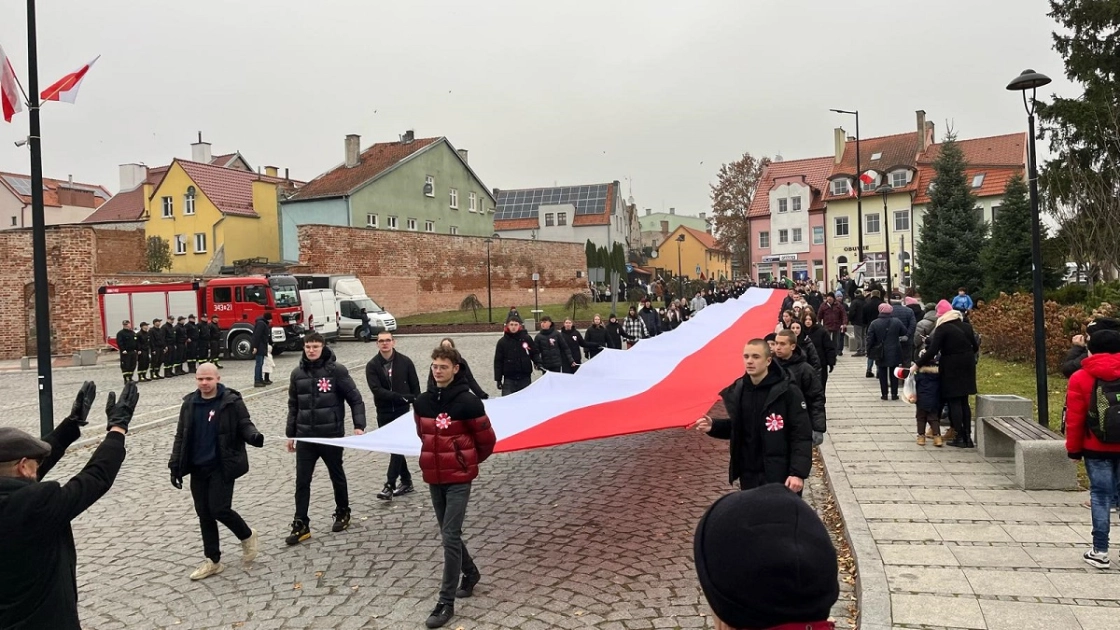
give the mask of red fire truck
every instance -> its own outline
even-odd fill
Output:
[[[168,320],[182,316],[218,316],[227,356],[238,359],[251,359],[251,330],[257,318],[267,311],[272,313],[273,354],[300,349],[305,332],[297,282],[292,276],[263,276],[223,277],[206,281],[103,286],[98,289],[98,298],[104,341],[116,348],[115,336],[124,320],[129,320],[135,328],[142,321],[150,321],[157,317]]]

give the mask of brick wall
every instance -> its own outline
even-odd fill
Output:
[[[298,227],[300,260],[316,273],[353,274],[359,277],[374,300],[398,317],[417,313],[454,310],[467,295],[475,293],[485,307],[487,300],[486,245],[483,238],[319,225],[303,225]],[[490,268],[494,308],[502,313],[515,304],[524,316],[529,316],[534,297],[532,273],[540,273],[539,300],[541,304],[562,303],[574,292],[586,289],[586,271],[584,247],[580,244],[511,239],[494,239],[490,251]]]

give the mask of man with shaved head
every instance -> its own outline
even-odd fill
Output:
[[[253,560],[258,553],[258,536],[232,508],[234,481],[248,472],[249,467],[245,444],[261,448],[265,439],[252,422],[240,393],[221,384],[218,369],[213,363],[201,363],[196,366],[195,379],[198,389],[184,397],[169,463],[171,483],[176,489],[181,489],[183,476],[190,475],[190,488],[201,530],[205,560],[189,577],[194,581],[222,572],[218,525],[219,521],[233,532],[241,542],[244,563]]]
[[[706,415],[694,422],[690,427],[716,438],[730,440],[729,482],[738,482],[741,491],[772,483],[782,483],[790,490],[800,494],[811,467],[812,447],[812,430],[806,403],[801,391],[790,380],[787,373],[772,357],[769,345],[762,339],[751,339],[743,349],[745,374],[720,393],[727,412],[727,418],[716,418]]]

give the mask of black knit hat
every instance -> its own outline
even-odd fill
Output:
[[[1120,331],[1109,329],[1097,329],[1089,338],[1087,342],[1087,347],[1090,353],[1095,354],[1113,354],[1120,353]]]
[[[1090,336],[1098,332],[1106,330],[1120,331],[1120,320],[1114,318],[1104,317],[1098,317],[1088,324],[1086,328],[1086,332]]]
[[[699,581],[706,598],[716,616],[725,623],[735,628],[765,628],[789,623],[826,621],[839,595],[837,555],[828,532],[816,513],[799,497],[780,484],[770,484],[756,489],[726,495],[715,502],[700,520],[694,539],[694,558]]]

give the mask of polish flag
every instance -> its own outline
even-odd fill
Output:
[[[869,185],[873,184],[878,178],[878,173],[873,170],[869,170],[860,175],[859,180],[863,183]]]
[[[709,410],[722,389],[744,374],[742,350],[746,342],[772,331],[773,313],[779,309],[786,292],[752,288],[742,297],[709,306],[671,332],[641,341],[632,350],[605,350],[581,366],[577,374],[547,373],[517,394],[485,400],[485,408],[497,437],[495,452],[509,452],[664,429],[686,427]],[[407,412],[395,421],[365,435],[333,439],[308,438],[303,441],[357,449],[414,456],[419,455],[421,446],[412,414]]]
[[[855,182],[851,182],[851,184],[849,187],[849,196],[851,197],[855,197],[859,194]]]
[[[5,122],[11,122],[14,114],[22,111],[22,103],[18,91],[15,72],[2,47],[0,47],[0,98],[3,115]]]
[[[87,73],[100,57],[100,55],[93,60],[72,73],[68,74],[41,92],[41,99],[44,101],[59,101],[73,104],[76,100],[78,90]]]

